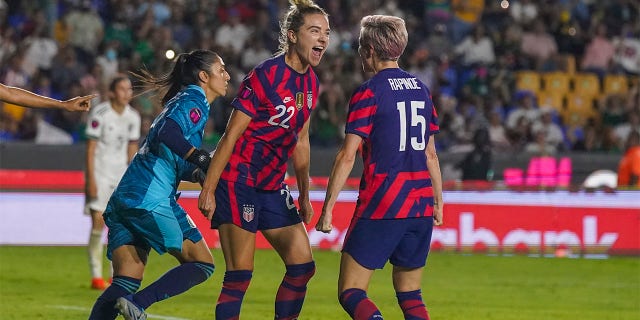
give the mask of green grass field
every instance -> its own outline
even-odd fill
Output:
[[[569,320],[640,319],[640,258],[612,258],[605,260],[534,258],[522,256],[513,257],[440,253],[431,253],[423,282],[423,295],[429,308],[432,319],[480,319],[513,320],[565,319]],[[90,309],[99,292],[89,289],[89,276],[84,247],[16,247],[0,246],[0,319],[6,320],[21,319],[87,319]],[[149,319],[179,320],[186,319],[213,319],[213,310],[219,291],[224,271],[224,265],[220,250],[214,250],[217,268],[212,278],[184,294],[149,307]],[[327,251],[316,251],[315,256],[318,269],[310,284],[301,319],[349,319],[337,302],[336,293],[339,253]],[[262,250],[257,253],[255,274],[243,304],[242,319],[269,319],[273,317],[273,297],[283,273],[283,267],[274,251]],[[390,281],[390,267],[374,274],[369,293],[381,310],[385,319],[402,319]],[[152,254],[143,286],[151,282],[175,264],[171,257]]]

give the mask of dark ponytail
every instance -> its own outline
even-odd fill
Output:
[[[154,76],[144,69],[141,76],[137,75],[143,82],[154,87],[154,89],[165,89],[167,90],[162,99],[162,104],[165,104],[179,92],[189,85],[198,85],[200,80],[198,75],[200,71],[210,72],[212,66],[219,58],[218,54],[209,50],[197,50],[187,53],[180,53],[174,60],[174,65],[171,71],[159,77]]]

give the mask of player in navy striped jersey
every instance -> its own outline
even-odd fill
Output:
[[[309,166],[310,160],[309,119],[318,97],[319,82],[313,68],[318,65],[328,45],[330,29],[326,12],[310,0],[290,0],[291,5],[281,24],[280,52],[254,68],[245,78],[232,104],[234,108],[227,126],[214,154],[199,199],[199,208],[212,222],[212,228],[218,229],[227,269],[216,309],[216,319],[238,319],[242,301],[251,279],[253,270],[256,232],[260,231],[279,254],[286,266],[286,272],[275,298],[275,319],[296,319],[301,310],[306,293],[306,285],[316,270],[307,233],[303,223],[309,223],[313,214],[309,198]],[[291,157],[299,191],[299,212],[284,181],[287,164]]]
[[[399,68],[398,61],[406,46],[408,37],[404,21],[399,17],[376,15],[362,18],[358,50],[365,71],[374,73],[373,77],[358,87],[350,99],[345,141],[338,152],[331,174],[322,213],[316,226],[317,231],[330,232],[333,210],[338,194],[352,170],[358,148],[362,144],[364,167],[356,209],[344,242],[338,286],[340,303],[353,319],[382,319],[381,313],[366,293],[374,269],[381,269],[388,260],[393,266],[393,283],[398,301],[406,319],[429,319],[428,313],[422,299],[420,287],[423,269],[428,254],[433,225],[442,223],[443,208],[440,170],[433,137],[439,130],[436,112],[427,87],[413,75]]]

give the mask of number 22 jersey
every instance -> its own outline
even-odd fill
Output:
[[[283,182],[287,166],[287,162],[297,143],[298,135],[315,107],[318,95],[319,84],[317,76],[311,67],[303,74],[297,72],[285,63],[284,54],[266,60],[251,71],[243,81],[236,97],[232,102],[233,107],[251,117],[252,121],[236,143],[229,162],[221,176],[223,180],[242,183],[263,190],[279,190]]]
[[[364,167],[355,217],[369,219],[397,219],[433,216],[433,193],[430,176],[426,164],[427,159],[425,151],[430,136],[439,132],[437,116],[428,88],[419,79],[403,70],[396,68],[382,70],[356,89],[350,100],[345,133],[358,135],[363,138],[362,152]]]

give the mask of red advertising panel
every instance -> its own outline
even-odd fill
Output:
[[[434,229],[432,244],[433,250],[465,251],[507,253],[552,254],[559,249],[581,254],[640,254],[640,208],[628,199],[607,199],[603,201],[592,198],[596,202],[584,202],[579,198],[572,202],[561,194],[551,198],[547,195],[540,199],[522,194],[513,193],[507,198],[498,197],[493,200],[488,196],[491,192],[481,194],[481,199],[474,199],[474,194],[462,194],[464,200],[453,197],[445,201],[445,224]],[[307,227],[312,246],[327,249],[340,249],[354,209],[355,203],[354,199],[339,201],[334,212],[333,230],[329,235],[315,231],[313,227],[321,211],[322,200],[312,201],[316,215],[311,224]],[[219,246],[216,232],[209,229],[209,223],[202,215],[198,214],[197,199],[184,197],[180,201],[203,232],[209,245],[213,247]],[[269,248],[268,242],[258,233],[257,248]],[[514,199],[518,204],[511,204],[503,199]]]

